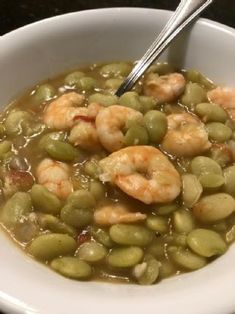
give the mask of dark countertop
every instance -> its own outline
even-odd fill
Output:
[[[90,9],[108,7],[143,7],[174,10],[180,0],[95,0],[97,1],[89,0],[75,0],[71,1],[61,0],[0,0],[0,36],[10,31],[22,26],[39,20],[45,18],[69,12]],[[202,16],[235,28],[235,0],[215,0],[215,2]]]
[[[95,0],[74,0],[72,1],[60,0],[0,0],[0,35],[22,26],[44,18],[69,12],[89,9],[107,7],[124,7],[128,6],[135,7],[144,7],[174,10],[180,0]],[[215,0],[215,2],[202,16],[228,25],[235,28],[235,0]]]

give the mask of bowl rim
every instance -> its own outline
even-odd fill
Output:
[[[53,23],[59,21],[64,18],[75,17],[86,14],[86,15],[99,14],[103,14],[103,12],[113,12],[117,11],[122,12],[130,12],[133,14],[138,11],[146,12],[151,12],[155,11],[168,17],[174,11],[151,8],[131,7],[114,7],[112,8],[102,8],[71,12],[51,17],[46,18],[23,26],[0,36],[0,43],[4,43],[5,40],[12,40],[12,37],[19,36],[23,33],[31,30],[36,27],[40,28],[43,24],[48,23]],[[1,309],[11,313],[24,314],[22,313],[28,314],[34,312],[29,312],[27,308],[23,304],[17,305],[10,300],[15,297],[5,294],[4,291],[0,291],[0,306],[3,308]],[[230,37],[231,35],[235,38],[235,29],[231,27],[215,21],[204,18],[200,18],[197,23],[216,29],[221,32],[225,33],[229,33]]]

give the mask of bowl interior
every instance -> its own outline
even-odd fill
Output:
[[[161,313],[223,313],[231,312],[235,307],[233,288],[235,277],[234,261],[235,257],[235,247],[231,247],[226,254],[202,270],[166,280],[155,286],[145,287],[126,285],[113,285],[105,283],[86,283],[69,280],[59,276],[23,254],[8,240],[4,234],[0,232],[0,307],[7,309],[14,313],[38,313],[42,314],[63,313],[81,311],[85,314],[96,313],[120,313],[120,311],[139,314],[156,308]],[[158,10],[130,8],[83,11],[49,19],[23,28],[3,36],[0,40],[1,45],[0,66],[0,104],[1,108],[27,88],[46,78],[52,77],[73,67],[89,63],[117,60],[136,60],[142,56],[146,49],[156,37],[169,18],[170,12]],[[235,33],[232,29],[205,20],[201,20],[186,30],[164,54],[161,58],[182,68],[196,68],[218,83],[226,85],[235,85],[235,77],[232,69],[235,47]]]

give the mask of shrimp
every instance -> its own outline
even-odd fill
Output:
[[[124,136],[122,132],[122,129],[125,125],[128,120],[142,121],[143,115],[139,112],[131,108],[121,106],[117,105],[112,105],[112,106],[105,108],[99,112],[96,118],[96,127],[99,139],[104,148],[110,152],[116,151],[122,148],[124,144],[123,145]]]
[[[147,204],[162,202],[161,203],[173,201],[179,194],[181,190],[181,182],[179,174],[171,163],[163,153],[156,148],[149,146],[134,146],[125,148],[113,153],[99,162],[103,173],[100,176],[100,180],[106,182],[110,182],[116,185],[127,194]]]
[[[91,151],[96,151],[101,149],[101,145],[98,137],[96,128],[94,123],[86,121],[81,120],[73,127],[68,138],[69,142],[73,143],[76,146],[78,146],[86,150]]]
[[[87,108],[88,110],[88,116],[95,119],[99,112],[104,108],[101,104],[94,102],[90,104],[89,104]]]
[[[208,139],[208,135],[205,128],[203,123],[195,116],[188,113],[183,113],[179,114],[171,114],[167,117],[168,125],[168,130],[161,144],[162,149],[168,153],[180,157],[189,157],[197,155],[202,153],[211,147],[211,144]]]
[[[143,88],[144,94],[148,96],[152,96],[157,99],[158,103],[170,102],[176,100],[183,92],[185,88],[186,84],[186,83],[185,79],[183,75],[178,73],[173,73],[167,75],[159,76],[156,74],[152,74],[149,76],[144,84]]]
[[[50,191],[55,194],[60,198],[62,199],[66,199],[69,194],[73,191],[73,187],[69,177],[70,170],[68,165],[64,163],[52,160],[52,159],[47,158],[43,160],[42,160],[40,164],[38,166],[36,170],[36,176],[39,184],[41,184],[45,187]]]
[[[231,119],[235,121],[235,88],[222,87],[218,87],[212,90],[207,93],[207,96],[210,101],[219,105],[227,112]]]
[[[147,216],[146,215],[139,212],[131,212],[126,206],[120,205],[109,205],[98,208],[95,212],[94,215],[94,222],[100,225],[110,225],[120,223],[129,223],[138,221],[145,220]]]
[[[101,145],[98,136],[95,124],[95,119],[98,113],[103,107],[101,106],[97,103],[91,103],[86,109],[88,110],[87,111],[85,115],[81,115],[75,116],[76,121],[77,119],[77,124],[73,127],[68,138],[70,142],[77,146],[77,145],[86,150],[91,151],[96,151],[101,149]]]
[[[81,105],[84,100],[84,96],[74,92],[71,92],[61,96],[57,99],[51,102],[47,108],[44,114],[44,122],[48,127],[60,130],[68,129],[72,127],[76,122],[74,119],[75,116],[82,115],[87,115],[87,108],[83,107],[75,107]]]

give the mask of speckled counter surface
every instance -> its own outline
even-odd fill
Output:
[[[0,36],[19,27],[39,20],[45,18],[70,12],[75,11],[97,8],[110,7],[143,7],[163,9],[170,10],[174,10],[179,2],[179,0],[103,0],[72,0],[74,1],[68,0],[0,0]],[[215,2],[202,16],[235,28],[235,0],[215,0]],[[4,314],[1,311],[0,309],[0,314]]]

